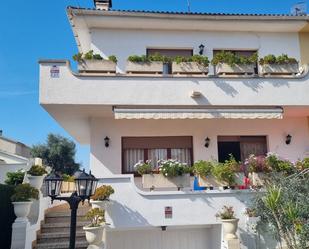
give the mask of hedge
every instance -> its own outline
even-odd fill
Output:
[[[16,217],[14,213],[14,208],[11,202],[10,198],[14,191],[14,186],[10,185],[8,185],[0,184],[0,222],[2,229],[1,228],[0,238],[0,242],[1,248],[9,248],[11,247],[11,243],[12,225]]]

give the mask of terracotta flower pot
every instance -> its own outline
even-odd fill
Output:
[[[26,202],[12,202],[12,203],[14,206],[14,211],[17,218],[16,217],[16,221],[26,221],[28,220],[27,217],[29,215],[30,209],[32,202],[33,201],[28,201]]]
[[[238,223],[239,219],[223,219],[220,221],[222,221],[224,237],[226,240],[231,239],[235,239],[237,238],[236,231],[237,233]]]
[[[103,240],[103,235],[105,226],[104,225],[100,225],[102,226],[94,227],[84,226],[83,229],[84,230],[86,235],[86,239],[90,246],[98,246],[98,247],[104,243]]]

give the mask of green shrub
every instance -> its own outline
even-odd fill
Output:
[[[2,230],[0,234],[0,240],[1,248],[10,248],[11,246],[12,225],[14,221],[16,218],[13,205],[10,200],[11,197],[14,192],[14,186],[8,185],[0,184],[0,200],[1,198],[0,207],[0,218]]]
[[[271,54],[265,56],[259,60],[259,64],[263,65],[266,64],[284,64],[297,63],[297,60],[295,58],[289,57],[285,54],[280,55],[276,57],[275,55]]]
[[[171,61],[171,58],[166,56],[164,56],[158,53],[153,54],[155,55],[148,55],[150,56],[143,55],[139,56],[137,55],[133,55],[129,56],[127,60],[131,62],[138,63],[142,63],[157,62],[161,62],[166,63]]]
[[[25,183],[24,184],[20,184],[16,186],[14,190],[14,194],[11,197],[11,201],[14,202],[26,202],[31,200],[29,199],[38,199],[39,191],[35,188],[30,185],[31,184]]]
[[[81,62],[82,60],[83,53],[82,55],[82,53],[78,53],[74,55],[72,56],[74,57],[72,57],[74,61]]]
[[[95,209],[90,209],[86,214],[86,218],[92,223],[88,226],[91,227],[97,227],[101,226],[101,224],[105,222],[105,211],[99,208],[93,208]]]
[[[24,178],[25,172],[23,170],[19,170],[15,172],[7,172],[7,179],[5,181],[6,184],[11,185],[15,185],[22,184]]]
[[[113,61],[111,62],[117,63],[117,57],[114,55],[110,55],[108,58],[108,60]]]
[[[182,62],[195,62],[206,67],[209,65],[209,60],[207,56],[195,55],[188,57],[176,56],[178,57],[173,58],[173,61],[177,63],[178,64]]]
[[[295,173],[296,168],[294,166],[290,161],[286,160],[279,159],[279,157],[275,154],[273,154],[269,153],[266,158],[266,163],[270,169],[271,168],[273,172],[282,172],[289,175]]]
[[[206,177],[210,175],[211,175],[213,167],[213,166],[212,162],[208,161],[200,160],[196,162],[195,162],[193,166],[194,169],[194,173],[202,177]]]
[[[107,185],[102,185],[101,187],[97,188],[94,194],[91,198],[94,200],[102,201],[105,200],[109,200],[110,195],[114,193],[114,189],[111,186]]]
[[[216,54],[211,61],[212,65],[217,65],[220,63],[225,63],[231,66],[238,65],[244,65],[248,64],[257,63],[258,58],[258,54],[256,53],[255,53],[250,56],[249,57],[245,56],[238,55],[230,51],[223,51],[216,53]]]
[[[44,167],[43,167],[39,165],[34,165],[26,172],[30,175],[35,176],[41,176],[45,174],[47,174],[47,172]]]
[[[229,167],[229,164],[220,163],[216,163],[213,168],[212,171],[212,173],[217,180],[220,181],[226,182],[231,186],[233,186],[235,183],[235,173],[233,169]]]
[[[134,167],[137,173],[141,175],[148,174],[152,173],[152,168],[151,161],[149,160],[145,162],[143,161],[139,161],[136,165],[135,163]]]
[[[78,53],[74,55],[72,57],[74,61],[81,62],[84,60],[103,60],[103,57],[99,54],[94,54],[94,52],[93,50],[89,50],[88,52],[84,54],[82,53]],[[108,57],[108,60],[112,61],[116,63],[117,63],[117,59],[115,55],[112,55]]]

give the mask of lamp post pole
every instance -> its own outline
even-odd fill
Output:
[[[71,210],[70,231],[70,236],[69,249],[75,249],[76,233],[77,214],[77,212],[78,206],[81,201],[83,201],[77,194],[76,190],[75,192],[72,193],[70,197],[51,197],[53,201],[54,200],[62,200],[66,201],[69,205]]]

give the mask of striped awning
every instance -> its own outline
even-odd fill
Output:
[[[223,109],[219,108],[199,109],[142,109],[118,108],[114,108],[115,119],[283,119],[283,108],[263,108],[259,109],[247,108],[227,108]]]

